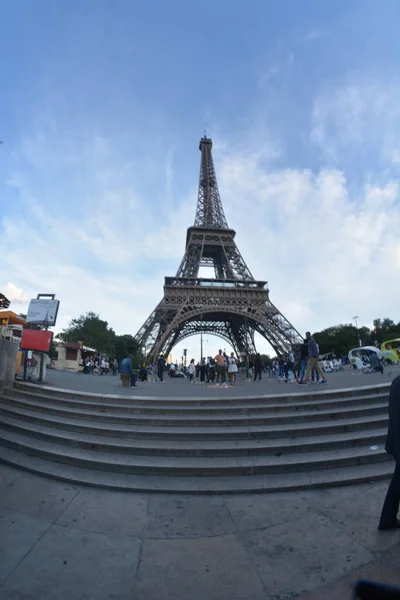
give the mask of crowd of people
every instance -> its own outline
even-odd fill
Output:
[[[196,363],[193,357],[187,365],[179,367],[176,363],[167,364],[165,359],[162,355],[152,364],[143,363],[138,369],[134,369],[131,355],[127,356],[118,363],[116,359],[108,360],[104,357],[98,356],[86,356],[83,360],[83,373],[92,373],[100,375],[111,374],[115,376],[119,373],[124,375],[129,374],[131,378],[131,385],[136,387],[136,381],[164,382],[164,375],[172,378],[185,377],[192,383],[198,381],[202,383],[228,386],[235,386],[237,382],[237,376],[240,370],[247,380],[256,382],[261,380],[263,376],[285,382],[292,381],[304,386],[310,383],[327,383],[326,373],[332,370],[344,370],[345,357],[327,362],[320,362],[320,352],[318,344],[308,331],[302,345],[296,348],[295,353],[291,350],[265,363],[259,353],[246,357],[244,361],[240,361],[233,352],[229,355],[220,349],[215,357],[210,356],[204,357]],[[370,366],[377,370],[383,370],[379,364]]]

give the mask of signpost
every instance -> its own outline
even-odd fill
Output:
[[[30,302],[26,319],[26,322],[30,324],[41,326],[43,329],[42,333],[47,332],[48,328],[56,324],[59,306],[59,300],[55,300],[55,294],[38,294],[36,299],[32,299]],[[41,353],[40,362],[39,381],[43,382],[44,358],[43,350]],[[41,335],[41,339],[45,338],[48,342],[48,350],[49,352],[52,336],[52,335],[45,336]],[[25,354],[24,369],[24,380],[26,380],[27,358],[27,353]],[[38,348],[29,348],[29,350],[34,350]]]

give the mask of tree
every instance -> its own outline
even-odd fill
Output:
[[[115,344],[114,348],[115,356],[118,362],[127,355],[130,354],[133,356],[141,357],[140,348],[138,343],[136,339],[132,335],[128,334],[122,335],[117,335],[115,340]]]
[[[361,328],[357,329],[355,326],[347,324],[341,324],[326,329],[320,332],[314,333],[314,339],[318,342],[320,349],[320,354],[325,354],[333,351],[337,356],[346,355],[350,349],[359,346],[359,338],[363,341],[369,342],[369,335],[370,333],[368,328]]]
[[[108,327],[108,322],[101,319],[98,315],[93,312],[89,312],[76,319],[72,319],[68,327],[58,334],[57,338],[64,342],[81,342],[85,345],[91,347],[104,354],[113,355],[115,352],[115,345],[116,335],[112,328]]]
[[[395,324],[392,320],[386,317],[382,319],[381,318],[373,320],[374,330],[373,337],[381,344],[386,341],[397,338],[400,338],[400,323]]]

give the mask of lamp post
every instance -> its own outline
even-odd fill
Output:
[[[362,344],[359,336],[358,323],[359,316],[354,316],[353,319],[355,321],[355,325],[357,332],[357,334],[359,346],[360,348]]]

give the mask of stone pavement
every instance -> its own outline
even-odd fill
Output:
[[[102,376],[86,375],[79,373],[51,370],[47,371],[47,384],[54,387],[70,389],[90,393],[112,394],[132,396],[191,397],[247,396],[261,394],[298,393],[308,389],[314,391],[333,389],[372,385],[379,383],[389,383],[400,373],[400,366],[393,366],[385,369],[385,374],[361,374],[348,370],[344,372],[336,372],[328,375],[329,382],[325,387],[318,384],[310,384],[309,388],[301,387],[294,383],[279,383],[275,380],[271,380],[265,377],[259,382],[247,382],[240,378],[237,386],[233,388],[217,387],[207,387],[203,384],[198,383],[194,385],[190,384],[187,379],[173,379],[166,377],[164,383],[138,382],[138,388],[123,388],[120,384],[119,376],[106,375]]]
[[[288,493],[198,497],[178,495],[116,492],[70,485],[28,474],[0,464],[0,600],[134,600],[285,600],[300,596],[306,600],[351,598],[351,587],[358,578],[365,578],[400,585],[400,532],[379,533],[376,529],[387,483],[373,483],[357,486]]]

